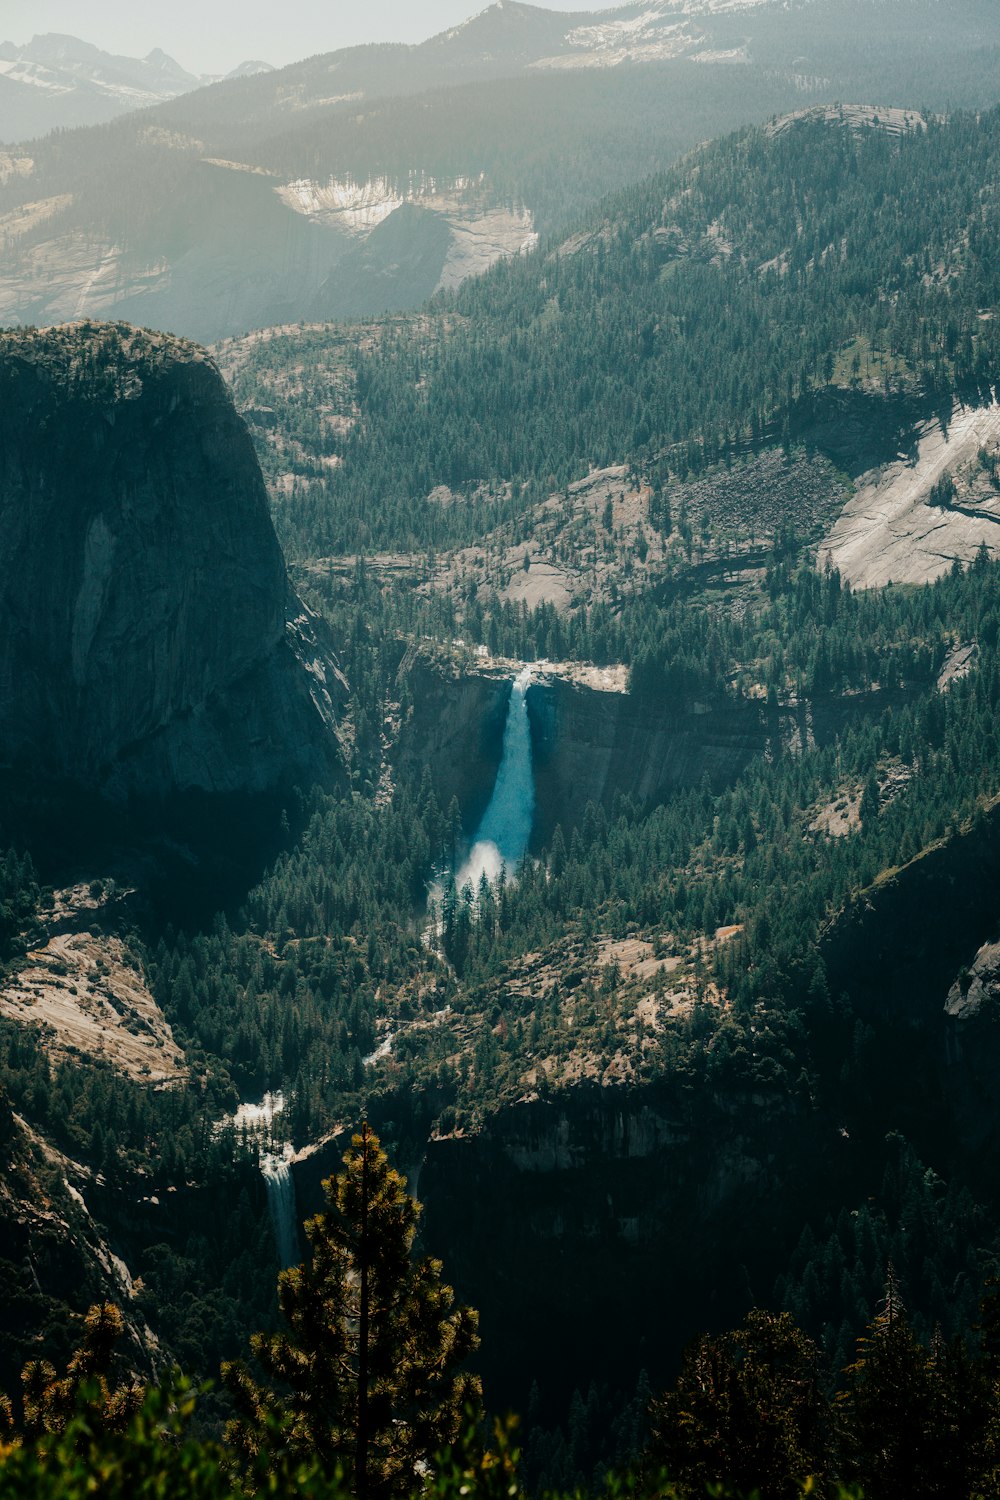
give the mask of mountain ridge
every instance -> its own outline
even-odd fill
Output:
[[[21,47],[7,40],[0,44],[0,139],[13,140],[20,136],[42,134],[51,129],[102,123],[126,111],[150,107],[225,78],[240,78],[271,70],[271,64],[247,59],[226,75],[190,73],[159,46],[140,59],[112,53],[69,33],[39,33]]]
[[[0,269],[0,322],[45,324],[85,316],[149,323],[211,342],[255,327],[401,311],[540,237],[559,233],[610,188],[641,180],[698,143],[732,128],[844,98],[877,98],[895,109],[962,103],[978,109],[1000,93],[1000,49],[981,46],[987,27],[979,0],[964,0],[947,14],[918,0],[860,8],[853,0],[816,0],[790,11],[774,4],[686,17],[663,0],[658,5],[569,15],[532,8],[489,10],[460,30],[417,46],[376,46],[317,56],[273,73],[201,89],[110,124],[31,143],[0,160],[0,227],[8,252]],[[377,247],[393,235],[392,215],[405,207],[438,216],[419,273]],[[495,48],[482,28],[535,36],[522,50]],[[637,35],[641,51],[662,41],[661,56],[621,61]],[[359,256],[359,239],[374,231],[379,235]],[[710,46],[692,38],[695,24],[709,36]],[[364,223],[364,202],[381,205]],[[929,27],[933,52],[920,40]]]

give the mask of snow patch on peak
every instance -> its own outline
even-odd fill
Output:
[[[14,82],[40,88],[54,94],[64,95],[72,92],[72,85],[67,82],[61,82],[58,75],[39,65],[0,57],[0,73]]]
[[[660,8],[667,11],[688,16],[728,14],[754,10],[779,9],[788,9],[788,0],[664,0]]]
[[[654,28],[660,33],[664,30],[677,31],[683,23],[674,23],[664,26],[665,13],[662,8],[656,7],[620,20],[575,27],[566,34],[566,41],[574,46],[589,48],[602,48],[619,45],[624,41],[640,38]]]

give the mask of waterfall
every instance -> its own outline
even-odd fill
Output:
[[[300,1255],[295,1195],[290,1162],[293,1151],[290,1144],[285,1145],[282,1155],[263,1153],[260,1158],[260,1167],[265,1180],[270,1215],[281,1267],[285,1268],[298,1264]]]
[[[285,1100],[282,1091],[266,1092],[261,1103],[242,1102],[228,1122],[237,1130],[254,1133],[269,1132],[275,1116],[283,1112],[285,1108]]]
[[[514,678],[505,724],[502,758],[491,800],[478,828],[469,857],[455,878],[459,891],[469,882],[475,891],[484,872],[492,883],[502,871],[516,869],[526,852],[531,833],[535,802],[530,730],[526,697],[531,678],[531,667],[526,667]]]
[[[295,1149],[289,1141],[278,1149],[264,1150],[265,1144],[274,1146],[273,1129],[275,1117],[285,1111],[285,1099],[282,1092],[266,1093],[260,1103],[244,1102],[239,1105],[234,1114],[216,1125],[217,1130],[232,1129],[238,1132],[247,1144],[252,1140],[257,1143],[259,1166],[265,1181],[270,1219],[282,1269],[298,1264],[301,1260],[294,1186],[290,1165]]]

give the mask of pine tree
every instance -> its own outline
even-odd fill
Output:
[[[961,1492],[939,1484],[938,1467],[944,1417],[939,1380],[935,1379],[934,1362],[916,1339],[908,1320],[892,1265],[888,1269],[884,1301],[877,1315],[859,1341],[856,1361],[845,1370],[846,1388],[837,1398],[840,1427],[841,1466],[845,1478],[859,1479],[871,1500],[906,1500]]]
[[[88,1420],[95,1431],[117,1432],[122,1430],[142,1404],[146,1391],[132,1375],[127,1376],[121,1384],[113,1387],[110,1380],[117,1346],[124,1335],[125,1325],[120,1309],[113,1303],[93,1304],[86,1315],[82,1344],[68,1362],[65,1375],[60,1378],[48,1360],[31,1360],[22,1370],[23,1404],[26,1433],[30,1436],[61,1432],[74,1414],[80,1410],[81,1387],[84,1388]],[[9,1403],[3,1401],[4,1415],[9,1418]]]
[[[476,1313],[465,1307],[453,1308],[453,1290],[442,1283],[440,1261],[411,1257],[420,1207],[406,1193],[405,1180],[392,1167],[367,1122],[344,1157],[345,1170],[323,1184],[327,1210],[304,1224],[312,1254],[306,1264],[280,1273],[277,1297],[289,1330],[251,1338],[251,1348],[261,1367],[288,1393],[280,1395],[256,1382],[242,1363],[223,1366],[223,1377],[243,1413],[230,1424],[227,1435],[247,1458],[268,1444],[269,1417],[283,1420],[286,1441],[293,1449],[318,1456],[329,1472],[340,1466],[351,1475],[358,1500],[376,1500],[412,1491],[420,1464],[457,1437],[466,1408],[480,1409],[480,1380],[458,1368],[478,1346]]]
[[[702,1335],[686,1353],[676,1387],[651,1406],[652,1431],[646,1462],[651,1469],[661,1465],[681,1495],[702,1496],[710,1484],[728,1482],[740,1493],[756,1492],[765,1500],[782,1500],[800,1495],[806,1478],[821,1478],[826,1462],[824,1449],[826,1405],[817,1382],[818,1350],[787,1314],[753,1310],[743,1328],[717,1339]]]

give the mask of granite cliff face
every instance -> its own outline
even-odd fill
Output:
[[[597,690],[582,683],[555,677],[539,664],[527,692],[536,794],[534,846],[547,843],[557,822],[566,830],[576,827],[590,801],[610,812],[619,793],[651,807],[679,788],[699,786],[706,776],[715,791],[733,783],[755,757],[799,753],[810,745],[827,745],[850,724],[876,717],[897,700],[882,691],[770,710],[765,703],[753,700],[669,701],[621,691]],[[488,802],[499,766],[511,678],[495,672],[450,672],[419,662],[406,673],[413,706],[396,754],[400,764],[413,771],[429,765],[442,806],[457,796],[470,835]]]
[[[328,776],[336,761],[335,711],[343,686],[321,623],[307,612],[288,584],[251,441],[209,356],[189,343],[127,326],[84,323],[42,332],[10,332],[0,336],[0,729],[0,767],[35,776],[55,777],[112,795],[162,796],[175,791],[264,792],[293,777],[305,782]]]

